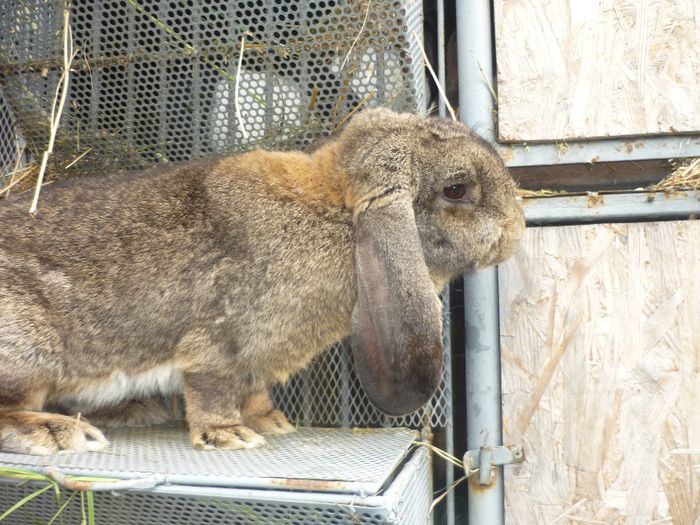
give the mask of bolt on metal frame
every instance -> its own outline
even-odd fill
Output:
[[[493,116],[495,105],[487,83],[495,77],[493,69],[494,37],[491,0],[456,0],[456,13],[458,44],[460,119],[485,139],[495,145],[509,166],[547,165],[700,156],[700,136],[663,136],[603,139],[570,143],[524,144],[497,144]],[[503,463],[522,460],[522,453],[509,456],[506,448],[502,446],[498,293],[498,275],[496,267],[464,275],[466,341],[467,449],[464,466],[469,470],[476,466],[476,458],[490,461],[490,470],[483,473],[484,465],[479,463],[478,476],[470,477],[468,492],[468,524],[473,525],[496,525],[504,523]],[[670,199],[662,193],[637,193],[596,196],[592,203],[591,196],[561,197],[531,200],[525,208],[527,225],[550,225],[588,222],[629,221],[683,218],[700,214],[700,192],[686,192]]]

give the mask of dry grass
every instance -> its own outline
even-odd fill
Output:
[[[63,110],[67,97],[69,89],[70,73],[70,67],[77,53],[74,49],[71,29],[70,24],[70,11],[67,5],[63,13],[63,71],[57,85],[50,116],[50,130],[48,144],[46,149],[43,154],[41,163],[37,178],[34,195],[29,213],[33,215],[37,211],[39,195],[42,187],[49,158],[53,150]]]
[[[675,165],[675,170],[668,176],[656,184],[649,187],[650,190],[659,191],[694,190],[700,190],[700,158],[695,158]]]
[[[672,161],[675,168],[672,173],[657,183],[647,186],[644,190],[651,192],[655,192],[696,191],[700,190],[700,157],[679,162]],[[519,189],[517,194],[522,198],[529,198],[552,197],[562,195],[578,195],[583,193],[579,191],[575,192],[558,191],[546,189],[535,190]],[[609,193],[611,192],[601,191],[598,193]],[[618,190],[612,193],[619,193]]]
[[[531,190],[519,188],[517,191],[518,195],[523,198],[551,197],[565,194],[568,192],[562,191],[557,191],[546,189],[535,190]]]
[[[464,463],[458,458],[448,452],[437,447],[427,442],[418,441],[414,441],[414,446],[422,446],[427,448],[434,454],[448,463],[464,471]],[[448,496],[451,492],[455,490],[458,485],[467,480],[469,476],[474,474],[478,471],[465,472],[465,473],[451,484],[443,489],[441,494],[435,496],[431,504],[429,510],[429,514],[431,514],[436,506]]]

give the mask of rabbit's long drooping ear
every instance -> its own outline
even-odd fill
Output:
[[[358,298],[352,316],[352,346],[359,377],[371,401],[384,412],[393,415],[402,415],[413,411],[428,401],[439,384],[443,364],[441,303],[425,263],[415,222],[411,196],[395,193],[382,196],[383,205],[370,206],[357,216],[355,230]]]

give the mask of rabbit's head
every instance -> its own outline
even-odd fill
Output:
[[[440,382],[442,367],[442,307],[437,292],[448,281],[462,272],[495,264],[507,258],[513,251],[524,228],[523,212],[516,198],[516,187],[503,162],[492,147],[462,124],[373,108],[356,115],[334,142],[337,162],[348,184],[355,231],[355,253],[358,295],[352,318],[352,343],[359,376],[371,400],[382,410],[391,414],[402,414],[415,410],[429,399]]]

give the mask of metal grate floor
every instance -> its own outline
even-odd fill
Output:
[[[67,474],[127,479],[135,479],[161,474],[165,484],[217,487],[299,490],[370,495],[380,491],[407,455],[417,435],[415,431],[399,428],[367,429],[335,429],[301,428],[295,433],[282,436],[268,436],[266,445],[256,449],[232,451],[198,451],[191,448],[184,426],[160,426],[154,427],[106,430],[105,434],[110,441],[110,446],[105,451],[51,456],[36,456],[0,453],[0,464],[20,468],[35,469],[54,467]]]

